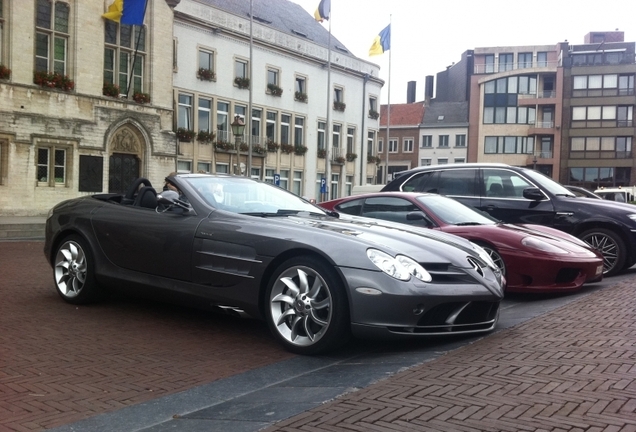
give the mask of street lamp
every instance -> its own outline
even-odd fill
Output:
[[[235,138],[235,143],[237,159],[235,174],[241,174],[240,165],[240,148],[241,142],[244,132],[245,124],[242,120],[239,115],[236,115],[231,125],[232,132]]]

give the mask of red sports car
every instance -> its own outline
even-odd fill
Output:
[[[584,283],[601,280],[603,268],[602,256],[579,239],[561,231],[544,226],[527,224],[517,225],[500,223],[489,216],[448,197],[435,194],[399,192],[383,192],[371,194],[357,195],[320,203],[321,207],[343,214],[379,219],[436,229],[462,237],[482,246],[500,268],[507,280],[506,292],[564,292],[578,290]]]

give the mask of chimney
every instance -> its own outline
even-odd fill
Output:
[[[416,94],[416,81],[409,81],[407,84],[407,103],[413,103],[415,102]]]
[[[430,101],[433,96],[434,86],[434,76],[428,75],[430,76],[426,76],[425,81],[425,106],[429,106],[430,105]]]

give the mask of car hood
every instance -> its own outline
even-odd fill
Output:
[[[462,268],[471,268],[470,264],[465,257],[470,256],[487,265],[479,254],[479,248],[471,242],[458,236],[424,228],[411,227],[407,225],[360,217],[342,215],[341,219],[328,216],[308,216],[294,215],[292,216],[267,218],[253,218],[261,229],[267,229],[267,224],[274,228],[275,224],[279,229],[285,226],[284,230],[286,239],[297,234],[299,239],[305,236],[307,232],[314,236],[320,232],[329,237],[333,237],[333,243],[330,239],[324,247],[340,248],[345,250],[353,243],[366,247],[374,247],[393,255],[401,254],[409,256],[419,262],[449,264]],[[293,230],[296,226],[300,230]],[[319,243],[316,238],[315,244]]]

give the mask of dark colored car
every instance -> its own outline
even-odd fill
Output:
[[[558,229],[580,238],[594,248],[600,250],[604,258],[604,276],[611,276],[636,263],[636,207],[631,205],[578,197],[557,182],[534,170],[502,164],[474,163],[420,167],[399,173],[382,191],[409,191],[438,193],[452,197],[465,204],[486,212],[496,219],[509,223],[524,223],[544,225]]]
[[[65,301],[75,304],[87,303],[99,299],[105,289],[116,288],[132,293],[265,319],[276,338],[289,350],[306,355],[332,349],[344,343],[352,332],[357,336],[400,337],[477,333],[491,331],[497,322],[504,281],[499,270],[484,250],[461,238],[434,231],[376,222],[340,220],[297,196],[275,186],[242,177],[186,174],[166,178],[178,191],[164,191],[158,195],[147,180],[141,178],[125,195],[103,194],[88,196],[62,202],[52,209],[47,220],[44,252],[53,269],[55,287]]]
[[[516,225],[499,223],[488,216],[474,210],[454,199],[436,194],[396,192],[382,192],[348,197],[320,203],[321,207],[344,214],[381,219],[439,230],[465,238],[483,247],[499,267],[506,278],[506,292],[565,292],[579,290],[584,283],[602,279],[603,262],[602,257],[579,239],[556,229],[538,225]]]

